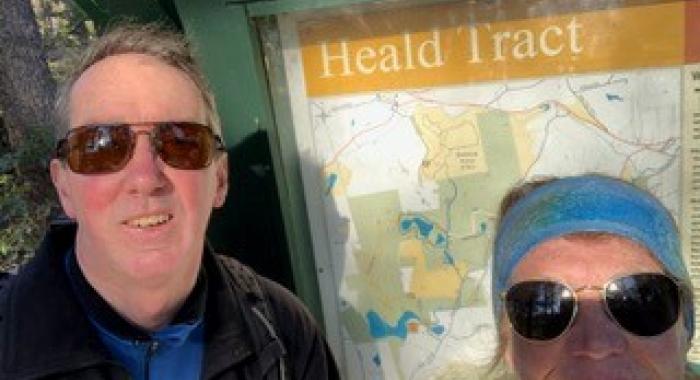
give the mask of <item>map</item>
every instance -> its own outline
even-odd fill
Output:
[[[592,172],[600,172],[625,178],[655,193],[678,218],[679,206],[681,131],[680,69],[654,69],[485,84],[310,99],[315,157],[322,164],[323,198],[335,278],[339,289],[341,329],[346,365],[350,379],[425,379],[456,362],[470,362],[476,367],[488,364],[495,348],[495,331],[490,307],[489,258],[500,199],[509,188],[527,179]]]
[[[529,180],[598,172],[626,179],[656,195],[672,213],[681,227],[683,250],[695,287],[700,289],[700,228],[700,192],[700,103],[700,18],[700,1],[661,1],[627,6],[575,2],[536,9],[515,3],[459,2],[354,11],[347,9],[330,14],[280,16],[278,22],[287,99],[301,169],[327,337],[347,379],[366,380],[483,379],[498,350],[490,291],[491,250],[502,197],[514,186]],[[700,361],[700,349],[696,346],[689,353],[690,361]]]

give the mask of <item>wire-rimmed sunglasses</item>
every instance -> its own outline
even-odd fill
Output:
[[[154,122],[150,123],[129,123],[89,125],[72,128],[57,144],[55,157],[65,161],[73,172],[83,174],[100,174],[116,172],[124,168],[132,157],[138,136],[142,134],[148,135],[152,147],[163,162],[174,168],[186,170],[196,170],[205,168],[210,165],[214,156],[219,152],[226,151],[221,138],[213,133],[210,127],[192,122]],[[133,131],[132,125],[153,125],[152,130]]]
[[[530,280],[513,284],[503,295],[507,316],[515,332],[525,339],[537,341],[550,341],[558,338],[568,331],[575,319],[579,307],[578,292],[589,289],[600,291],[602,303],[607,314],[620,327],[631,334],[646,337],[662,334],[675,324],[679,316],[681,301],[681,288],[673,278],[661,273],[638,273],[613,278],[603,286],[588,286],[573,288],[566,284],[551,280]]]

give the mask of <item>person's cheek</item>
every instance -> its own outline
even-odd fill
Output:
[[[563,349],[560,341],[540,344],[534,344],[516,336],[513,339],[513,349],[512,354],[513,368],[519,379],[524,380],[541,380],[556,368],[558,362],[561,362],[560,356]]]
[[[679,320],[673,328],[661,335],[654,337],[630,337],[630,352],[639,366],[645,368],[656,377],[663,379],[673,380],[683,378],[685,369],[687,346],[687,335],[683,326],[682,320]]]
[[[78,220],[84,223],[90,221],[93,223],[109,223],[111,218],[115,218],[114,211],[120,209],[119,202],[120,197],[119,190],[119,183],[115,178],[111,178],[107,175],[89,176],[76,176],[71,187],[74,197]]]

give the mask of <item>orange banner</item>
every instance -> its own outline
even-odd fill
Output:
[[[691,0],[686,3],[686,63],[696,63],[700,62],[700,0]]]
[[[298,26],[308,96],[323,96],[348,93],[429,87],[462,83],[536,77],[596,71],[680,65],[687,59],[700,56],[700,49],[695,42],[686,46],[686,36],[698,35],[700,8],[700,1],[693,0],[584,12],[553,15],[547,17],[490,22],[482,20],[472,23],[449,6],[442,6],[398,12],[376,13],[356,18],[355,22],[324,20],[322,26],[316,21]]]

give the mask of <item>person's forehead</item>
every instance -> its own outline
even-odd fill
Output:
[[[70,95],[70,120],[72,126],[104,122],[135,122],[173,120],[204,122],[204,103],[199,89],[186,73],[166,63],[155,57],[143,54],[121,54],[105,58],[90,66],[75,82]]]
[[[624,274],[644,272],[663,272],[663,267],[644,246],[624,237],[612,235],[602,236],[573,236],[556,237],[541,243],[527,253],[514,270],[511,276],[511,283],[536,278],[547,278],[564,280],[573,285],[601,284],[615,276]]]

